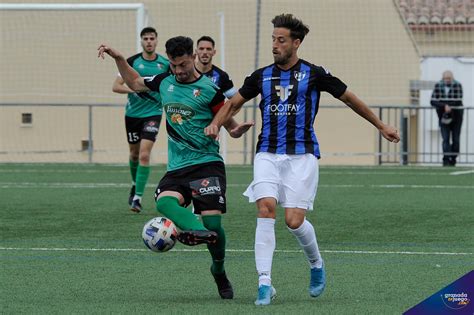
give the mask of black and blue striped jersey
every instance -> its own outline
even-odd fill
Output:
[[[252,99],[261,93],[261,100],[259,106],[261,112],[262,126],[257,145],[257,152],[267,152],[279,154],[301,154],[310,153],[320,158],[319,144],[313,126],[319,106],[320,95],[322,91],[329,92],[333,97],[338,98],[346,91],[347,87],[341,80],[331,74],[321,66],[316,66],[304,60],[300,59],[293,67],[285,71],[274,64],[258,69],[245,79],[244,83],[239,92],[244,99]]]
[[[201,73],[211,79],[211,81],[219,87],[224,95],[227,97],[225,98],[230,98],[237,92],[232,81],[227,73],[223,70],[214,65],[212,65],[212,67],[210,71],[203,73]]]

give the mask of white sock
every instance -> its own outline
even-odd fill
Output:
[[[255,255],[256,267],[259,277],[259,285],[271,285],[271,272],[273,255],[275,248],[276,244],[274,227],[275,223],[275,219],[267,218],[257,218],[257,223],[255,241]]]
[[[311,268],[321,268],[323,261],[318,247],[315,230],[313,226],[310,222],[305,219],[302,225],[296,229],[292,229],[288,227],[289,231],[296,237],[306,256],[309,262]]]
[[[142,197],[138,195],[134,195],[133,200],[133,201],[138,200],[141,204]]]

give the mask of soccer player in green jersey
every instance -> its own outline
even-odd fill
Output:
[[[142,92],[136,93],[126,85],[122,77],[119,74],[113,84],[113,91],[117,93],[128,94],[128,100],[125,110],[125,123],[127,135],[127,140],[129,144],[129,162],[132,179],[132,186],[129,197],[129,203],[131,211],[138,213],[142,210],[141,201],[150,172],[150,155],[159,130],[162,114],[161,98],[158,92]],[[127,59],[127,63],[139,73],[143,77],[156,75],[169,72],[169,61],[165,58],[155,52],[157,44],[157,33],[155,29],[151,27],[147,27],[142,30],[140,34],[143,51]]]
[[[156,91],[160,93],[165,114],[168,137],[168,165],[167,172],[160,182],[155,194],[157,210],[174,222],[180,230],[178,240],[187,245],[206,243],[212,258],[211,272],[217,285],[219,294],[223,299],[233,299],[233,289],[225,273],[224,265],[226,236],[221,223],[221,214],[226,212],[226,178],[223,160],[219,153],[219,143],[204,134],[204,129],[223,105],[225,98],[220,89],[207,77],[199,73],[194,66],[193,40],[187,37],[179,36],[169,39],[166,43],[166,52],[170,61],[170,67],[174,75],[162,74],[149,78],[140,77],[138,73],[129,66],[124,58],[118,51],[105,45],[99,45],[99,57],[103,57],[107,54],[114,58],[121,75],[129,87],[137,92]],[[252,126],[254,122],[238,124],[231,119],[224,125],[234,139],[239,137]],[[194,214],[186,208],[192,201],[194,208]],[[194,215],[200,213],[202,222]]]

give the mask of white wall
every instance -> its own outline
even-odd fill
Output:
[[[463,85],[463,106],[474,108],[474,58],[452,57],[429,57],[421,61],[421,80],[426,81],[437,81],[441,80],[443,72],[447,70],[452,71],[455,79]],[[418,140],[420,151],[436,153],[430,159],[425,156],[424,161],[431,162],[441,163],[442,157],[441,140],[438,123],[438,119],[435,111],[423,111],[419,117],[419,136]],[[464,112],[464,118],[461,133],[461,141],[460,152],[474,154],[474,110],[470,110]],[[430,106],[430,102],[432,90],[422,90],[420,93],[420,106]],[[474,156],[460,156],[457,161],[461,162],[474,163]],[[423,160],[422,155],[418,159]]]

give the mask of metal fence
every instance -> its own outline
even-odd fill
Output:
[[[0,104],[0,162],[46,162],[113,163],[122,161],[128,155],[123,124],[123,105],[94,104]],[[400,131],[401,141],[399,145],[394,145],[380,138],[374,138],[375,150],[368,152],[345,152],[343,145],[338,152],[330,152],[334,155],[351,156],[356,155],[374,157],[377,164],[423,164],[427,165],[438,164],[442,162],[441,136],[436,113],[434,107],[412,106],[370,106],[385,123],[395,126]],[[474,165],[474,135],[471,122],[474,118],[474,107],[464,107],[464,117],[461,132],[460,152],[457,163],[463,165]],[[254,129],[245,135],[242,141],[227,146],[227,156],[233,156],[233,164],[252,164],[258,130]],[[242,109],[244,120],[255,119],[259,110],[253,105],[247,105]],[[328,111],[348,111],[347,106],[330,106],[320,105],[320,116]],[[153,151],[158,156],[157,160],[163,161],[167,153],[165,147]]]

